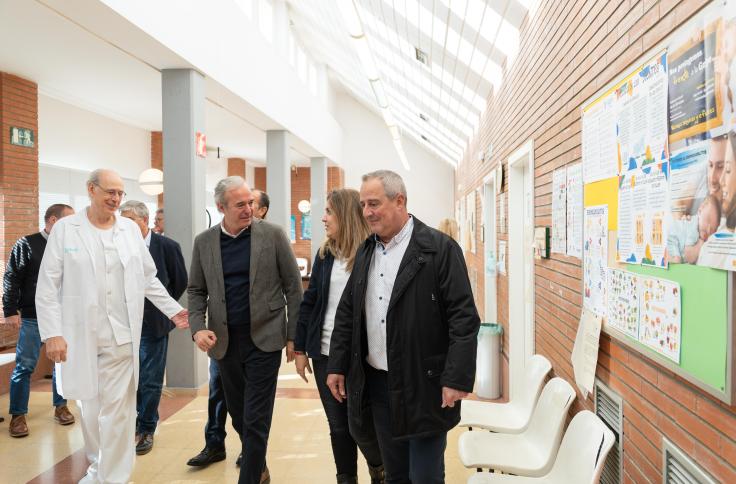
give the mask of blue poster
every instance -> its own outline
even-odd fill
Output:
[[[296,216],[292,214],[290,217],[290,239],[291,243],[295,243],[296,241]]]
[[[311,240],[311,213],[302,214],[301,223],[301,236],[302,240]]]

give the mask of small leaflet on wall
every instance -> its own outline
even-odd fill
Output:
[[[640,287],[641,279],[638,275],[617,269],[609,269],[607,275],[607,325],[635,339],[638,339],[640,315]]]
[[[567,180],[566,195],[567,199],[566,204],[566,225],[567,223],[566,233],[567,255],[580,258],[582,256],[583,226],[583,192],[582,163],[567,167],[566,174]]]
[[[606,311],[606,281],[608,250],[608,206],[604,205],[585,207],[584,218],[584,240],[583,249],[584,285],[583,306],[599,316],[604,316]]]
[[[567,218],[567,197],[566,193],[567,183],[567,170],[564,168],[553,171],[552,204],[552,225],[551,248],[552,252],[559,253],[566,253],[567,247],[566,237],[567,225],[566,216]]]
[[[640,342],[673,361],[679,364],[680,360],[681,336],[681,289],[678,283],[662,279],[648,278],[642,278],[640,299],[641,303],[641,313],[638,338]]]
[[[571,357],[575,380],[585,399],[593,389],[599,349],[599,340],[602,323],[602,317],[584,308],[583,308],[572,352]]]
[[[506,275],[506,261],[507,245],[507,241],[503,240],[499,240],[498,245],[498,273],[502,275]]]

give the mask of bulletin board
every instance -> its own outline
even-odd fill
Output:
[[[733,318],[732,299],[736,258],[736,229],[729,227],[732,209],[721,189],[707,184],[706,163],[716,141],[736,130],[736,114],[725,101],[730,86],[722,82],[715,66],[732,63],[736,69],[736,53],[727,53],[723,36],[733,35],[736,43],[736,0],[715,0],[632,65],[630,69],[590,98],[582,107],[583,207],[583,305],[600,309],[606,333],[727,403],[732,404]],[[660,348],[642,336],[642,323],[653,315],[649,303],[653,289],[628,296],[640,308],[623,315],[639,321],[632,331],[610,309],[610,294],[620,294],[628,287],[641,287],[643,283],[657,285],[671,300],[666,307],[674,323],[658,334]],[[697,255],[685,257],[683,247],[698,247]],[[709,228],[707,216],[719,221],[717,226]],[[678,236],[689,241],[679,244]],[[606,320],[608,313],[615,325]]]

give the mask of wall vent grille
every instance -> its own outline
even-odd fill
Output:
[[[623,469],[623,401],[620,396],[598,380],[596,380],[595,387],[595,413],[613,432],[615,436],[615,442],[613,447],[609,453],[601,475],[600,484],[618,484],[622,483]]]
[[[684,453],[670,441],[663,437],[663,482],[666,484],[715,484],[716,481],[711,478],[705,471],[698,466]]]

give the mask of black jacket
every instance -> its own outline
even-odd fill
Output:
[[[5,317],[16,315],[20,312],[22,317],[36,319],[35,300],[35,294],[40,264],[46,247],[46,238],[39,232],[20,238],[14,245],[7,263],[3,281],[3,312]]]
[[[157,277],[172,297],[178,300],[186,289],[188,278],[186,268],[180,246],[177,242],[167,237],[151,232],[149,251],[155,263],[157,270]],[[142,335],[157,338],[165,335],[176,326],[147,299],[144,305],[144,312],[142,330]]]
[[[411,239],[399,267],[388,308],[386,325],[387,343],[389,405],[393,437],[398,438],[421,437],[448,431],[460,421],[460,402],[452,408],[441,408],[443,386],[467,392],[472,391],[475,375],[477,337],[480,321],[472,294],[466,266],[461,249],[453,239],[415,219]],[[359,424],[366,408],[364,364],[367,353],[365,321],[365,302],[366,282],[376,242],[372,236],[359,248],[352,273],[338,307],[331,342],[328,373],[346,374],[349,417]]]
[[[312,358],[319,358],[321,354],[321,344],[322,330],[329,296],[331,273],[334,260],[334,256],[328,252],[323,259],[319,257],[319,250],[314,257],[314,262],[308,288],[304,294],[300,307],[295,340],[295,350],[305,352]]]

